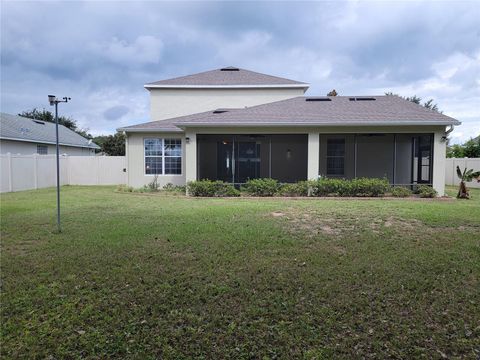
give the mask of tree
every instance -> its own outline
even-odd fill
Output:
[[[328,93],[327,92],[327,96],[337,96],[338,94],[334,88],[333,90]]]
[[[463,172],[461,170],[459,166],[457,166],[456,170],[458,178],[461,180],[459,187],[459,192],[458,190],[457,198],[469,199],[470,197],[469,192],[466,186],[465,182],[468,182],[474,180],[472,179],[477,179],[478,182],[480,182],[480,171],[474,172],[473,168],[468,170],[467,169],[466,167]]]
[[[421,98],[415,95],[408,97],[401,96],[392,92],[386,92],[385,95],[390,96],[398,96],[408,101],[421,105],[426,108],[437,112],[442,113],[439,109],[437,104],[435,104],[433,99],[431,99],[427,101],[422,104],[421,102]]]
[[[447,157],[450,158],[465,158],[463,157],[472,158],[476,158],[480,157],[480,136],[476,137],[467,141],[463,144],[456,144],[447,147]]]
[[[36,108],[32,108],[34,109],[28,111],[24,111],[17,115],[24,117],[43,121],[53,123],[55,123],[55,118],[53,113],[44,109],[40,111]],[[88,129],[79,128],[75,120],[69,117],[59,116],[58,119],[59,124],[64,126],[68,128],[82,136],[88,139],[93,139],[92,135],[88,133]]]
[[[115,133],[117,134],[104,136],[98,136],[93,139],[94,142],[100,146],[102,153],[103,151],[106,155],[113,156],[125,156],[125,135],[120,132]]]

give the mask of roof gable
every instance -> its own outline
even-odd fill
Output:
[[[194,88],[242,88],[251,87],[255,88],[270,87],[303,88],[307,89],[309,84],[297,81],[256,72],[231,66],[222,68],[190,75],[178,77],[170,79],[162,80],[146,84],[145,88],[149,89],[154,88],[173,88],[177,87]]]

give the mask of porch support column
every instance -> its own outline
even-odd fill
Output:
[[[185,134],[185,178],[186,182],[193,181],[197,180],[197,151],[196,132],[190,131],[187,130]]]
[[[307,178],[310,180],[316,180],[319,175],[319,151],[320,147],[319,138],[319,132],[312,132],[308,134],[308,161]]]
[[[445,192],[445,183],[446,177],[445,173],[446,157],[446,141],[441,138],[445,135],[445,128],[442,129],[434,133],[433,154],[433,173],[432,184],[433,188],[437,191],[439,196],[443,196]]]

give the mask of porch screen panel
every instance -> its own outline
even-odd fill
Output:
[[[357,152],[356,173],[357,177],[380,178],[386,177],[393,184],[394,145],[394,134],[357,134]]]
[[[396,159],[395,184],[400,185],[407,185],[411,184],[412,180],[412,150],[413,134],[396,134]]]
[[[287,134],[283,135],[271,135],[271,177],[283,183],[290,183],[308,179],[307,178],[308,156],[308,135],[304,134]]]
[[[413,156],[412,177],[413,183],[424,184],[431,184],[432,168],[432,143],[433,145],[432,135],[428,134],[423,135],[418,135],[413,137]]]
[[[351,134],[322,134],[320,137],[319,172],[319,176],[324,176],[332,178],[340,178],[351,179],[355,177],[354,164],[355,160],[354,141],[355,136]]]

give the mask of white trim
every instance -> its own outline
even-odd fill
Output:
[[[235,128],[242,127],[325,127],[329,127],[336,126],[340,127],[359,126],[371,127],[378,126],[437,126],[450,125],[452,122],[428,121],[411,121],[399,123],[395,123],[390,121],[384,121],[373,123],[357,122],[352,122],[348,123],[344,122],[327,122],[317,123],[307,122],[285,123],[278,122],[276,123],[244,122],[240,123],[218,123],[196,122],[184,122],[175,124],[181,129],[177,130],[158,128],[134,128],[136,129],[121,128],[117,129],[118,131],[133,132],[153,132],[151,133],[162,132],[185,134],[185,127],[218,127],[227,128],[231,127]]]
[[[173,88],[186,89],[237,89],[248,88],[246,89],[254,88],[252,89],[258,88],[262,89],[267,88],[304,88],[306,89],[310,87],[310,84],[303,83],[305,84],[280,84],[276,85],[272,84],[266,85],[220,85],[179,85],[145,84],[143,88],[150,89],[158,89],[165,88],[169,89]]]
[[[156,176],[160,177],[169,176],[183,176],[183,170],[182,172],[184,158],[183,153],[183,142],[181,138],[176,138],[154,137],[156,138],[148,137],[143,137],[143,164],[144,176]],[[157,139],[161,140],[162,148],[162,155],[160,156],[159,155],[149,156],[150,157],[159,157],[162,159],[162,174],[146,174],[146,164],[145,143],[145,139]],[[180,174],[165,174],[165,154],[164,141],[167,140],[179,140],[181,147],[181,156],[166,156],[169,157],[180,157],[181,161]]]
[[[149,132],[160,132],[175,133],[182,134],[185,132],[181,129],[175,130],[173,130],[170,128],[167,129],[163,128],[158,128],[154,129],[148,128],[149,129],[141,128],[135,128],[131,129],[127,128],[118,128],[117,131],[131,132],[135,133],[136,132],[142,132],[140,133]]]
[[[57,143],[47,141],[39,140],[27,139],[13,138],[0,136],[0,140],[5,140],[16,141],[33,143],[42,144],[51,144],[55,145]],[[92,149],[100,149],[100,147],[96,147],[85,145],[87,146],[82,145],[63,143],[59,142],[59,145],[73,147],[78,147]]]
[[[372,122],[367,123],[365,122],[323,122],[319,123],[309,122],[281,123],[283,122],[262,123],[258,122],[226,123],[198,122],[185,122],[174,124],[182,129],[188,126],[196,127],[194,126],[205,127],[247,127],[251,126],[256,127],[311,127],[334,126],[344,127],[353,126],[416,126],[439,125],[450,125],[452,122],[442,121],[434,121],[416,121],[394,122],[390,121]]]

